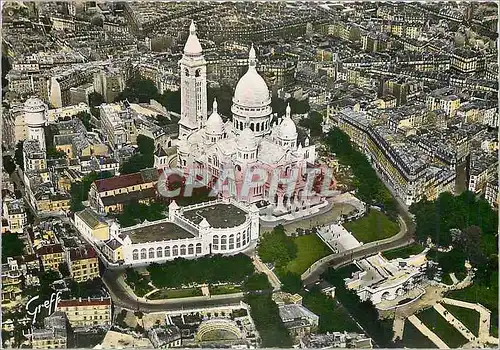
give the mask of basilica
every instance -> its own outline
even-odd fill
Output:
[[[307,170],[312,167],[316,159],[315,145],[310,144],[308,135],[297,128],[292,118],[291,107],[287,106],[285,115],[280,117],[273,114],[271,104],[271,94],[266,83],[256,70],[257,59],[255,48],[251,46],[248,58],[248,69],[238,82],[234,92],[231,110],[232,116],[225,123],[222,116],[218,113],[216,100],[212,101],[212,112],[208,114],[207,103],[206,62],[197,36],[194,22],[192,22],[182,58],[179,62],[181,75],[181,117],[179,123],[179,138],[177,150],[177,167],[187,171],[194,168],[202,169],[208,186],[213,187],[223,171],[230,169],[230,175],[225,178],[221,193],[222,197],[235,199],[240,202],[261,204],[272,207],[275,215],[297,212],[321,202],[321,197],[313,191],[305,191],[307,186]],[[295,180],[291,190],[283,185],[273,186],[270,176],[249,191],[242,191],[246,172],[256,168],[262,169],[269,174],[279,174],[284,178],[293,174]]]

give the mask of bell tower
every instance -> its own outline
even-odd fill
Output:
[[[184,48],[184,53],[182,58],[179,62],[181,78],[181,118],[179,122],[179,139],[185,139],[192,133],[200,129],[205,123],[207,119],[207,99],[206,76],[206,62],[202,53],[202,48],[196,33],[196,28],[194,22],[192,21],[189,29],[190,33]]]

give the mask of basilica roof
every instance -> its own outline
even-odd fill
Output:
[[[256,57],[255,50],[252,45],[249,55],[249,66],[248,70],[241,78],[237,84],[233,98],[233,102],[243,107],[256,108],[267,106],[271,103],[271,96],[268,87],[264,80],[259,74],[256,69]]]

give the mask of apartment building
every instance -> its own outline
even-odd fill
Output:
[[[99,266],[99,262],[97,254],[93,247],[89,245],[85,245],[74,249],[70,249],[67,253],[67,257],[68,265],[71,276],[73,280],[79,283],[94,279],[100,277]]]
[[[360,148],[365,154],[372,165],[385,181],[389,183],[399,198],[409,206],[423,198],[424,196],[431,200],[437,197],[442,191],[454,191],[456,173],[447,167],[435,164],[416,146],[405,140],[404,136],[390,129],[387,125],[377,124],[369,120],[370,116],[362,112],[356,112],[349,108],[340,111],[338,118],[338,125]]]
[[[57,305],[57,311],[61,311],[65,313],[72,328],[76,328],[94,326],[110,326],[112,321],[111,298],[89,298],[85,299],[83,298],[68,300],[61,300]]]
[[[3,216],[7,219],[9,231],[15,233],[22,233],[27,222],[27,216],[23,200],[9,200],[5,197],[3,205]]]
[[[61,263],[65,262],[65,255],[64,250],[62,245],[58,243],[58,244],[45,245],[39,248],[36,252],[40,258],[42,263],[43,269],[46,271],[51,269],[57,271]]]

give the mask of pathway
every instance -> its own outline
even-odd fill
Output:
[[[396,338],[403,339],[404,330],[405,320],[404,318],[401,318],[397,317],[399,318],[395,318],[393,324],[393,331],[394,333],[393,340],[398,339]]]
[[[445,309],[440,303],[434,305],[434,308],[441,316],[445,318],[447,322],[457,329],[469,342],[475,341],[477,339],[476,338],[473,334],[468,328],[464,326],[462,322]]]
[[[274,291],[277,291],[281,289],[281,283],[280,281],[273,271],[272,271],[261,261],[259,256],[256,254],[251,257],[256,270],[265,273],[267,276],[269,281],[273,287]]]
[[[459,300],[447,298],[443,298],[442,302],[446,304],[453,305],[460,307],[476,310],[480,315],[479,332],[478,337],[481,342],[486,342],[494,344],[498,344],[498,339],[494,337],[490,336],[491,311],[480,304],[476,304]]]
[[[408,319],[418,330],[430,340],[440,349],[449,349],[449,347],[433,332],[426,326],[414,315],[413,315],[408,318]]]

